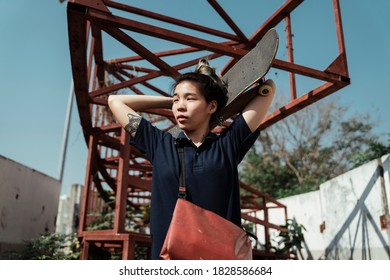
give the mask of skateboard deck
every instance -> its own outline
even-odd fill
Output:
[[[233,115],[239,113],[254,96],[259,93],[265,95],[273,88],[266,83],[262,84],[261,81],[268,72],[271,67],[277,51],[279,42],[278,32],[274,29],[270,29],[257,44],[257,45],[244,56],[235,64],[222,76],[222,80],[227,84],[228,96],[228,100],[226,106],[220,111],[219,121],[211,124],[211,129],[215,127],[220,122],[222,122]],[[168,131],[175,137],[180,133],[181,129],[177,126]],[[255,88],[257,89],[247,91],[249,88],[259,82],[261,83]]]

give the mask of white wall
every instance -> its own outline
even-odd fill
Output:
[[[278,200],[287,207],[288,218],[294,219],[305,227],[305,245],[304,243],[305,250],[303,250],[305,260],[306,259],[320,259],[323,253],[323,249],[325,245],[323,237],[320,231],[320,225],[322,220],[321,203],[321,199],[319,190]],[[284,216],[279,216],[279,224],[284,224],[283,220]]]
[[[0,156],[0,252],[11,249],[16,246],[21,244],[23,240],[28,240],[39,237],[42,234],[55,231],[56,215],[57,215],[60,191],[61,186],[59,181],[55,179],[11,160],[4,157]]]
[[[321,190],[278,200],[287,206],[288,212],[288,218],[294,218],[306,228],[304,258],[309,259],[390,259],[389,241],[390,237],[390,227],[381,229],[380,217],[387,213],[390,197],[390,154],[381,158],[384,169],[384,185],[380,176],[377,159],[324,183],[320,186]],[[320,225],[324,225],[324,230],[321,234]]]

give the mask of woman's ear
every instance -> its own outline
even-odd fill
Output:
[[[217,110],[218,106],[218,104],[216,100],[212,100],[209,104],[210,113],[212,114]]]

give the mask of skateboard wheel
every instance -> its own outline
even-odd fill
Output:
[[[258,95],[265,96],[269,95],[272,91],[272,87],[270,85],[266,84],[264,85],[262,85],[259,89],[258,93],[260,94]]]

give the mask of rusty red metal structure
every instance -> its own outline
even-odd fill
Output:
[[[277,57],[272,67],[279,71],[285,72],[289,79],[290,99],[286,104],[270,113],[259,127],[263,129],[337,91],[350,83],[347,64],[339,0],[332,0],[335,22],[335,29],[338,52],[325,71],[297,64],[294,60],[291,14],[298,9],[303,0],[285,0],[248,38],[220,4],[215,0],[208,0],[207,4],[233,32],[227,32],[158,13],[145,10],[123,3],[105,0],[70,0],[67,7],[69,40],[74,87],[79,115],[88,149],[88,159],[78,235],[82,244],[82,259],[102,258],[94,252],[104,249],[118,253],[121,259],[135,259],[138,248],[148,248],[150,241],[149,235],[141,231],[147,223],[147,207],[151,193],[152,166],[137,150],[128,145],[129,137],[115,121],[107,108],[107,95],[120,93],[170,95],[165,88],[169,77],[177,76],[181,71],[194,66],[200,58],[206,57],[210,60],[224,58],[225,62],[221,74],[225,72],[254,46],[270,28],[284,25],[287,59],[283,60]],[[242,197],[242,217],[245,223],[253,223],[255,231],[262,240],[264,247],[254,249],[254,258],[273,258],[269,245],[270,230],[285,230],[269,220],[269,211],[281,211],[287,220],[287,209],[283,204],[243,183],[241,187],[246,192]],[[169,129],[175,125],[171,110],[151,110],[145,113],[150,120],[163,129]],[[305,93],[297,95],[296,74],[317,80],[322,83]],[[110,46],[107,41],[119,43],[127,49],[127,54],[119,57],[109,58],[105,51]],[[111,213],[110,225],[105,228],[94,229],[93,226],[102,213]],[[135,16],[142,17],[142,21],[133,20]],[[166,44],[160,42],[172,42],[167,50]]]

